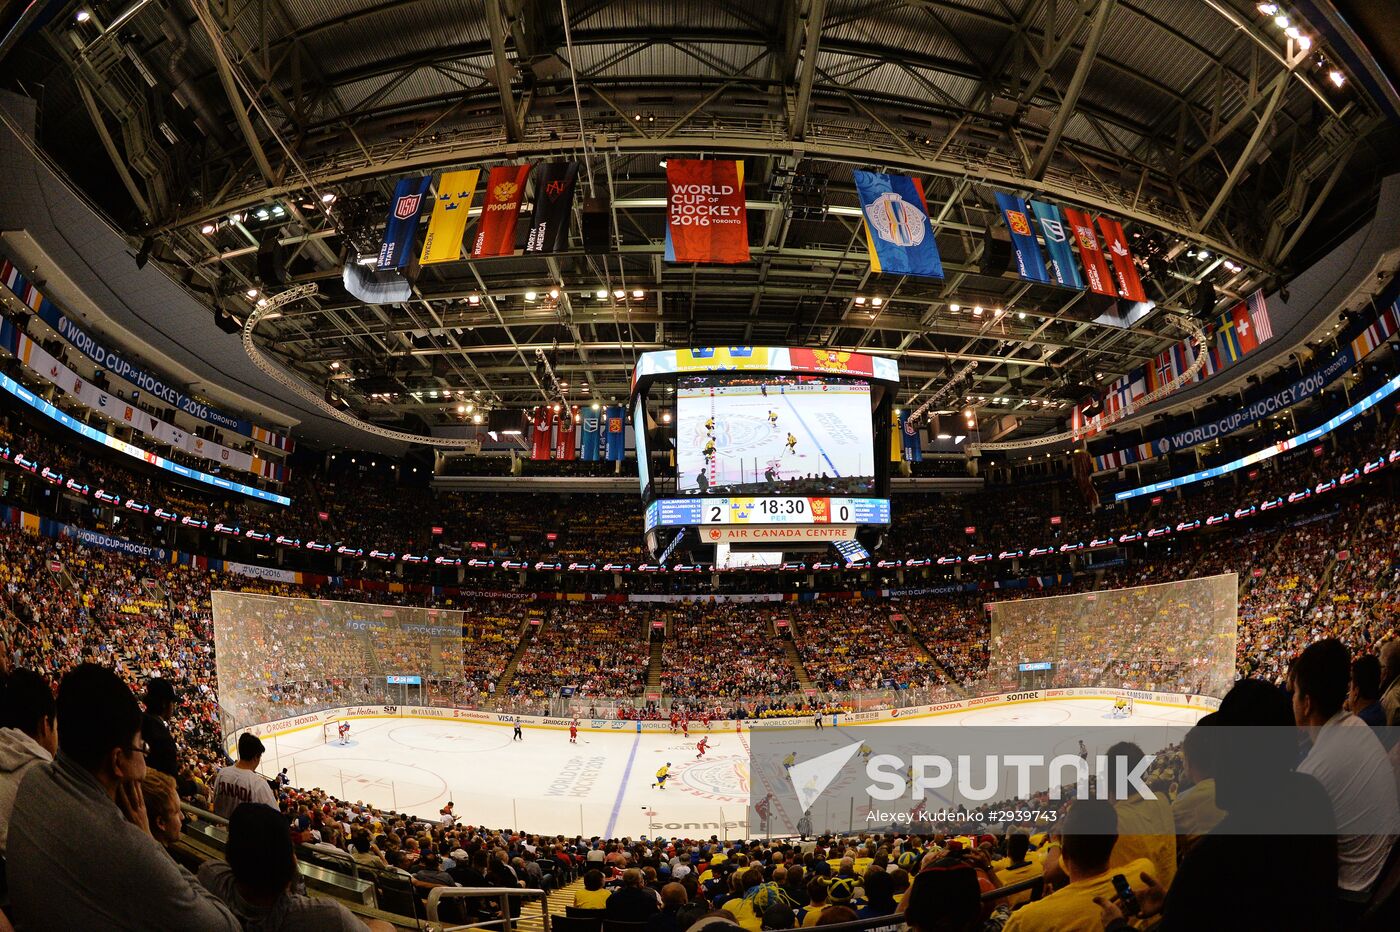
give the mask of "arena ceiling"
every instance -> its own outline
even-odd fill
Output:
[[[1354,203],[1378,186],[1377,136],[1389,131],[1395,103],[1352,67],[1355,36],[1281,12],[1311,46],[1306,50],[1255,3],[1238,0],[454,0],[132,0],[68,6],[6,54],[5,79],[40,100],[40,143],[80,188],[195,294],[241,321],[269,292],[313,282],[320,293],[258,327],[259,343],[307,381],[376,423],[417,430],[465,422],[483,410],[556,400],[535,352],[543,350],[576,403],[624,397],[638,352],[683,345],[801,344],[898,355],[905,377],[901,400],[917,402],[958,378],[947,403],[980,408],[983,440],[1050,430],[1088,386],[1138,365],[1182,335],[1159,309],[1128,329],[1094,322],[1081,294],[1027,283],[987,260],[987,230],[998,223],[991,192],[1006,189],[1103,211],[1125,220],[1158,308],[1201,312],[1204,282],[1221,302],[1286,281],[1313,247],[1334,240]],[[608,254],[466,260],[423,269],[404,304],[364,306],[340,285],[344,263],[375,254],[393,182],[405,175],[555,157],[585,162],[581,190],[610,196],[614,247]],[[745,159],[753,263],[722,268],[664,263],[665,157],[697,154]],[[923,177],[948,277],[942,283],[870,274],[850,172],[866,166]],[[258,246],[275,244],[276,284],[259,271]]]

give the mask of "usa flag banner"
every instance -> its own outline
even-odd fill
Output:
[[[408,263],[416,237],[418,223],[431,180],[430,175],[421,177],[400,179],[391,198],[384,237],[376,266],[381,270],[402,268]]]

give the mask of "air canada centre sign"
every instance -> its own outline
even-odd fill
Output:
[[[855,536],[855,527],[824,524],[815,526],[713,526],[700,529],[702,541],[709,544],[740,543],[822,542],[837,540],[852,540]]]

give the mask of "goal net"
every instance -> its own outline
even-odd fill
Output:
[[[330,721],[322,723],[322,731],[323,743],[331,743],[339,740],[339,721]]]
[[[1035,686],[1064,687],[1094,686],[1222,697],[1233,682],[1235,668],[1238,578],[1232,573],[1147,586],[994,603],[989,606],[991,624],[988,681],[1004,692],[1027,686],[1027,671],[1038,671]]]
[[[240,727],[339,706],[427,703],[436,689],[446,689],[461,679],[463,666],[463,612],[457,611],[221,591],[211,592],[219,699],[233,725]],[[421,678],[410,694],[404,686],[389,684],[388,679]]]

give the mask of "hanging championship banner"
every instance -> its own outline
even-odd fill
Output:
[[[1087,213],[1064,207],[1064,214],[1068,222],[1079,250],[1080,260],[1084,270],[1086,283],[1092,292],[1116,298],[1117,293],[1111,280],[1106,261],[1098,240],[1093,224]]]
[[[901,440],[901,458],[905,461],[911,463],[918,463],[922,461],[921,441],[920,434],[915,424],[911,422],[910,412],[901,410],[898,416],[898,423]]]
[[[390,204],[386,228],[377,263],[379,269],[400,269],[408,263],[416,237],[417,225],[431,180],[430,175],[416,178],[404,178],[399,180]]]
[[[1057,206],[1032,200],[1029,205],[1040,228],[1050,260],[1050,265],[1055,284],[1080,290],[1085,287],[1069,243],[1069,232]]]
[[[1029,219],[1025,202],[1020,196],[996,191],[995,198],[1009,229],[1017,261],[1018,273],[1025,280],[1048,284],[1050,279]]]
[[[478,169],[442,173],[437,182],[437,194],[420,257],[420,265],[425,265],[461,259],[461,247],[468,219],[468,215],[480,173]]]
[[[533,216],[525,247],[525,253],[552,253],[568,249],[569,222],[579,168],[579,162],[547,162],[536,177]]]
[[[667,165],[668,196],[665,259],[669,262],[695,262],[737,264],[750,261],[742,161],[677,159],[670,158]]]
[[[623,406],[608,406],[605,411],[606,417],[604,425],[606,445],[605,460],[619,462],[625,458],[625,432],[626,412]]]
[[[519,165],[493,167],[489,174],[484,202],[472,251],[473,258],[513,255],[517,222],[531,165],[527,163]]]
[[[861,204],[866,240],[872,271],[942,279],[944,273],[921,183],[918,179],[902,175],[857,171],[852,174]]]
[[[532,420],[531,445],[531,460],[549,460],[552,443],[552,430],[551,411],[548,406],[540,406],[535,409]]]
[[[903,450],[902,427],[899,415],[895,410],[891,409],[890,414],[891,421],[890,428],[890,461],[895,464],[903,459]]]
[[[560,412],[559,422],[556,429],[554,453],[554,459],[570,461],[575,459],[575,451],[579,413],[578,405]]]
[[[1098,226],[1103,235],[1106,250],[1112,261],[1118,291],[1121,296],[1133,301],[1145,302],[1147,299],[1121,225],[1117,220],[1101,215],[1098,219]]]
[[[595,405],[582,411],[581,436],[581,457],[584,461],[595,462],[601,460],[602,412]]]

